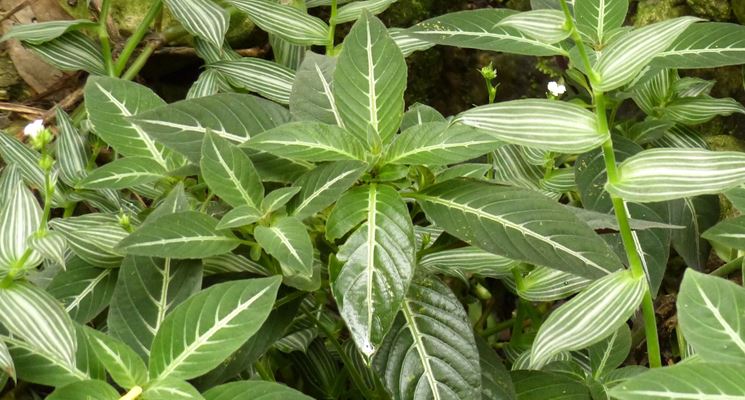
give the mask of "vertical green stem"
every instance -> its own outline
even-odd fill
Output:
[[[99,13],[98,30],[98,36],[101,44],[105,70],[109,76],[115,76],[115,69],[113,65],[113,60],[109,35],[107,28],[107,23],[111,5],[111,0],[103,0],[100,15]]]
[[[117,76],[121,75],[126,67],[127,63],[138,46],[147,33],[150,26],[162,10],[163,5],[161,0],[157,0],[153,2],[148,11],[134,33],[130,37],[127,41],[117,61],[115,71]]]
[[[332,0],[331,4],[331,8],[329,22],[329,32],[328,41],[326,49],[326,54],[330,56],[334,54],[334,49],[335,31],[337,11],[337,0]]]

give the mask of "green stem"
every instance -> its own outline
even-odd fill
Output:
[[[127,63],[138,46],[149,30],[150,26],[160,13],[163,7],[162,0],[155,0],[152,4],[135,31],[128,39],[117,61],[115,71],[116,75],[119,76],[125,70]]]
[[[328,41],[326,49],[326,55],[332,56],[334,53],[334,49],[335,31],[337,11],[337,0],[332,0],[331,4],[331,8],[329,22],[329,30]]]
[[[482,337],[487,338],[513,326],[516,318],[512,318],[507,320],[501,321],[491,327],[486,328],[478,334]]]
[[[98,35],[101,46],[105,69],[108,75],[113,77],[116,76],[114,67],[110,40],[107,27],[107,23],[111,5],[111,0],[103,0],[102,2],[101,11],[99,15],[98,28]]]
[[[566,0],[561,0],[561,5],[566,18],[565,22],[567,30],[569,30],[573,40],[576,45],[587,74],[590,79],[591,84],[595,84],[598,80],[597,74],[594,71],[587,52],[578,30],[577,30],[575,22],[567,3]]]
[[[642,260],[637,248],[629,222],[629,215],[624,200],[618,196],[610,195],[622,240],[632,274],[635,278],[644,279],[646,287],[642,302],[642,309],[650,368],[660,367],[662,366],[654,305]],[[608,139],[602,146],[606,169],[609,182],[614,182],[619,179],[612,139],[608,135]],[[599,134],[609,135],[609,127],[607,122],[605,96],[603,92],[595,91],[594,98]]]
[[[127,70],[122,77],[122,79],[127,80],[131,80],[135,78],[140,71],[146,64],[151,55],[153,54],[156,48],[156,45],[150,42],[142,51]]]

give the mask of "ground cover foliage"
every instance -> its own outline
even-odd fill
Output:
[[[745,152],[711,150],[694,127],[719,116],[745,112],[734,99],[711,97],[713,82],[687,76],[684,70],[745,64],[745,26],[680,17],[637,28],[623,26],[629,3],[624,0],[532,1],[533,11],[485,8],[446,14],[409,27],[386,27],[376,16],[394,1],[307,0],[290,4],[268,0],[158,0],[122,49],[112,49],[106,22],[110,3],[103,0],[97,18],[16,25],[2,40],[18,40],[59,69],[88,71],[83,105],[70,115],[58,108],[53,123],[31,122],[21,135],[0,134],[0,365],[6,398],[93,399],[621,399],[745,399],[745,289],[729,278],[744,272]],[[494,102],[500,76],[491,65],[482,69],[490,100],[449,117],[424,104],[404,105],[408,55],[438,45],[568,60],[561,80],[549,84],[546,97]],[[207,64],[185,100],[168,104],[149,88],[133,81],[156,45],[144,38],[165,6]],[[242,57],[224,41],[231,18],[243,14],[269,35],[274,59]],[[677,296],[674,323],[658,320],[655,309],[672,287]],[[342,39],[336,33],[337,24],[350,28]],[[618,113],[622,105],[637,111]]]

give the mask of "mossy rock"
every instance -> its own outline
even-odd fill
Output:
[[[745,141],[742,140],[730,135],[716,135],[712,136],[707,136],[706,141],[709,145],[712,150],[727,151],[745,151]]]
[[[731,7],[734,14],[738,20],[741,24],[745,24],[745,0],[732,0],[731,3]]]
[[[673,18],[687,15],[691,15],[691,10],[685,0],[640,0],[637,5],[636,14],[634,17],[634,26],[644,26],[653,23]],[[722,1],[720,0],[712,0],[715,1]]]
[[[718,21],[725,21],[730,19],[731,9],[729,1],[723,0],[687,0],[687,3],[695,15],[711,20]]]

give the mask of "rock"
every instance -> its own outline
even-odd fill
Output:
[[[703,18],[715,21],[725,21],[730,19],[731,11],[729,2],[725,0],[687,0],[687,3],[691,8],[694,14]]]
[[[633,19],[635,26],[644,26],[652,23],[686,15],[690,15],[691,11],[685,0],[640,0],[637,6],[636,14]],[[723,1],[721,0],[712,0],[715,1]]]

